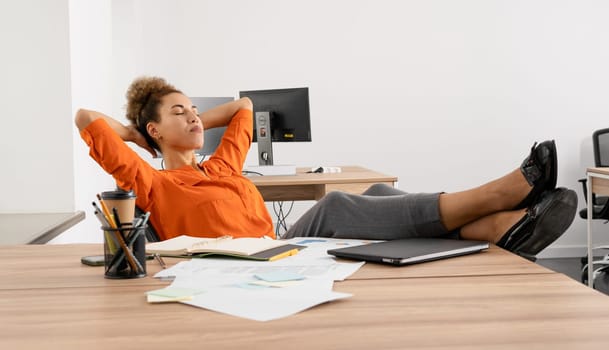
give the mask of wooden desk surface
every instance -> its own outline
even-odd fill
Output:
[[[255,322],[181,304],[147,304],[143,293],[168,283],[149,278],[126,280],[105,280],[102,268],[82,266],[79,261],[80,255],[101,253],[100,245],[58,245],[0,247],[0,279],[0,348],[5,349],[130,349],[161,349],[199,346],[209,349],[249,348],[258,349],[358,349],[427,349],[567,349],[585,347],[605,348],[609,343],[609,298],[560,274],[529,266],[535,264],[497,248],[481,254],[430,263],[399,268],[368,264],[361,269],[362,275],[335,284],[334,290],[354,294],[351,298],[321,305],[287,318],[268,322]],[[148,267],[151,275],[161,267],[152,262]],[[509,270],[512,263],[515,268],[512,274],[500,274]],[[409,275],[408,270],[419,270],[418,276]],[[473,269],[465,275],[471,262]],[[481,269],[485,260],[488,270]],[[452,271],[448,265],[460,268]]]
[[[147,261],[148,277],[128,280],[113,280],[103,278],[103,267],[93,267],[81,264],[80,257],[87,255],[103,255],[103,248],[101,244],[68,244],[40,246],[34,245],[12,246],[0,246],[0,289],[44,289],[50,286],[64,288],[130,286],[162,286],[170,284],[151,277],[161,269],[160,265],[154,260]],[[524,259],[492,245],[488,251],[476,254],[403,267],[397,267],[374,264],[366,264],[348,279],[350,280],[414,278],[427,277],[504,275],[527,274],[550,274],[552,271]],[[169,266],[183,260],[177,258],[163,258]],[[42,264],[45,270],[40,270]]]
[[[285,349],[287,343],[291,349],[542,349],[605,348],[609,343],[606,332],[609,327],[609,298],[559,274],[528,275],[401,279],[358,280],[336,283],[335,290],[354,294],[351,298],[322,305],[284,319],[261,323],[179,304],[150,305],[145,302],[144,292],[150,288],[126,284],[110,288],[56,288],[13,291],[0,290],[0,344],[3,349],[146,349],[191,348],[196,345],[208,349]]]
[[[397,177],[384,174],[358,166],[341,166],[341,173],[306,173],[312,168],[297,168],[297,175],[267,176],[252,176],[248,178],[257,186],[279,186],[287,185],[318,184],[346,183],[355,181],[372,183],[379,182],[393,182],[397,181]]]
[[[587,172],[590,172],[603,175],[608,175],[609,177],[609,167],[589,167],[588,169],[587,167]]]
[[[248,177],[256,186],[266,201],[318,200],[328,192],[338,190],[353,193],[360,194],[373,184],[378,183],[383,183],[392,186],[397,182],[397,177],[387,175],[358,166],[341,166],[341,173],[306,173],[312,168],[297,168],[297,175],[281,176],[254,176]]]

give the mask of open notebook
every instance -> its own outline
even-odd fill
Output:
[[[358,246],[334,249],[328,250],[327,253],[337,257],[381,263],[396,265],[405,265],[446,258],[479,252],[489,247],[489,243],[480,241],[447,239],[431,238],[410,238],[367,244]]]
[[[229,236],[217,238],[204,238],[182,235],[160,242],[148,243],[146,246],[146,252],[150,254],[159,254],[164,256],[187,257],[204,257],[214,255],[218,255],[249,259],[254,260],[264,260],[271,261],[298,253],[299,250],[306,247],[302,246],[289,244],[284,241],[262,238],[233,238]]]

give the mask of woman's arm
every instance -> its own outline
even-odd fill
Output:
[[[253,110],[253,103],[248,97],[244,97],[235,101],[220,105],[202,113],[199,116],[203,123],[205,129],[220,127],[228,125],[233,116],[241,109]]]
[[[123,141],[132,142],[145,149],[152,154],[153,157],[157,155],[155,150],[149,146],[144,137],[133,125],[126,126],[114,119],[102,113],[90,110],[83,109],[79,109],[76,114],[75,121],[77,128],[81,131],[94,121],[101,118],[105,120],[108,124],[118,135]]]

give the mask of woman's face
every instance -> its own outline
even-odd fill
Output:
[[[162,149],[174,149],[180,151],[200,149],[204,143],[203,126],[198,114],[196,106],[193,106],[189,98],[180,93],[170,93],[162,98],[158,112],[160,116],[160,122],[151,122],[151,127],[148,128],[149,133],[155,138]]]

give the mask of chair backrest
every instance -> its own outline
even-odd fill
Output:
[[[156,242],[160,241],[160,240],[156,231],[152,225],[149,220],[145,233],[146,239],[149,242]],[[144,211],[137,206],[135,208],[135,214],[136,216],[140,216],[144,215]]]
[[[609,167],[609,128],[594,131],[592,139],[593,143],[593,149],[596,167]]]

